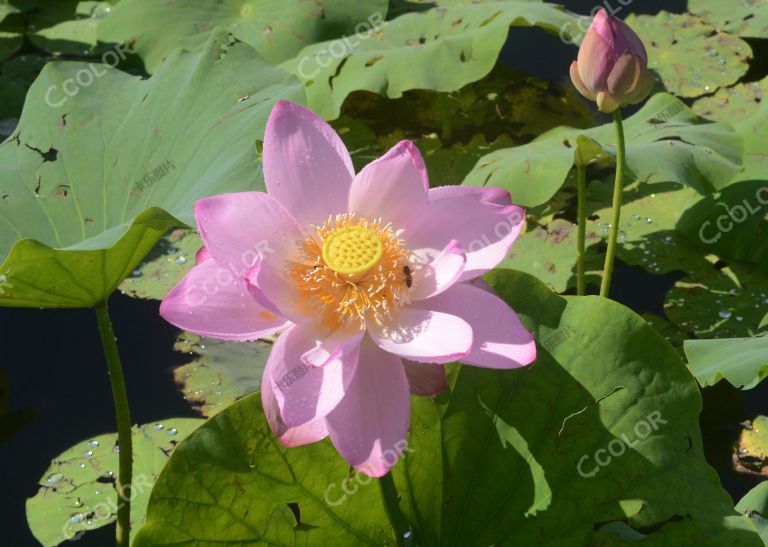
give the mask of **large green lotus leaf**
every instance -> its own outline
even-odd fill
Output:
[[[371,31],[367,30],[340,41],[320,43],[307,47],[283,65],[305,82],[310,107],[327,118],[335,118],[348,94],[354,91],[367,90],[396,99],[409,89],[427,89],[446,92],[456,90],[471,82],[479,80],[490,72],[507,37],[510,26],[538,26],[555,33],[573,21],[574,16],[554,5],[534,0],[492,1],[453,3],[423,12],[406,14],[382,24]]]
[[[159,242],[146,257],[142,264],[135,270],[120,284],[119,289],[124,293],[132,297],[162,300],[165,296],[195,264],[195,257],[197,252],[202,246],[202,241],[199,235],[192,230],[176,229],[163,238]]]
[[[747,83],[720,90],[713,96],[700,99],[694,103],[693,108],[699,114],[711,119],[735,124],[735,128],[745,139],[744,169],[733,181],[768,180],[768,154],[765,147],[765,142],[768,136],[768,103],[765,99],[768,94],[768,76],[760,81]]]
[[[262,374],[272,347],[272,343],[262,340],[247,342],[234,342],[207,338],[182,331],[174,346],[175,350],[193,357],[192,361],[173,370],[173,378],[182,390],[185,399],[203,416],[212,416],[239,399],[260,389]]]
[[[113,433],[98,436],[73,446],[55,458],[40,480],[38,493],[27,501],[26,507],[28,524],[35,538],[45,547],[57,545],[80,537],[83,533],[106,525],[114,521],[116,516],[117,493],[115,487],[115,476],[118,466],[117,434]],[[152,486],[176,445],[204,422],[200,419],[175,418],[164,421],[133,428],[133,447],[134,459],[131,519],[134,532],[142,525]]]
[[[768,37],[768,3],[764,0],[731,0],[727,2],[720,0],[688,0],[688,8],[691,13],[699,16],[707,22],[722,31],[745,37],[762,39]]]
[[[708,386],[713,385],[724,378],[737,388],[750,389],[754,387],[764,378],[768,375],[768,337],[764,336],[755,338],[696,340],[687,340],[684,345],[685,352],[692,372],[702,386]]]
[[[725,186],[739,172],[742,154],[742,140],[729,125],[707,121],[696,115],[680,100],[666,93],[659,93],[650,98],[643,108],[625,122],[628,177],[649,182],[684,182],[702,194],[708,194]],[[527,145],[493,152],[482,158],[465,180],[464,184],[503,187],[509,190],[515,202],[525,206],[539,205],[550,199],[563,184],[574,162],[574,150],[579,136],[583,134],[600,144],[607,153],[615,156],[615,137],[613,124],[607,124],[587,131],[566,127],[558,128],[546,133]]]
[[[647,313],[642,316],[656,331],[668,341],[682,358],[686,357],[683,350],[684,343],[688,338],[688,334],[683,331],[666,319],[650,313]]]
[[[595,297],[558,297],[532,276],[498,269],[488,278],[494,288],[518,310],[539,341],[539,359],[530,369],[503,371],[450,366],[450,391],[435,398],[414,397],[408,445],[394,472],[403,510],[414,525],[415,545],[615,545],[627,528],[643,531],[648,545],[676,547],[683,544],[761,546],[753,525],[737,512],[704,458],[698,423],[701,401],[696,383],[675,352],[644,320],[617,303]],[[273,437],[262,416],[258,395],[251,395],[219,413],[177,448],[151,495],[146,526],[137,535],[135,547],[188,544],[238,545],[270,542],[291,545],[334,545],[393,544],[376,485],[352,473],[327,441],[287,450]],[[298,503],[299,525],[277,513],[288,501]],[[610,452],[616,453],[604,467],[597,466],[594,459]],[[601,525],[623,520],[625,529]]]
[[[765,545],[768,545],[768,481],[764,481],[755,487],[742,498],[736,506],[737,510],[743,513],[752,520],[755,526],[758,530]]]
[[[415,524],[416,541],[426,545],[619,545],[618,537],[603,544],[604,533],[593,533],[602,523],[619,520],[646,533],[648,545],[761,545],[752,527],[734,512],[729,497],[704,459],[698,423],[701,401],[697,385],[673,349],[640,317],[615,302],[595,297],[561,297],[551,294],[535,277],[499,269],[487,277],[493,288],[523,316],[539,342],[539,356],[532,368],[513,371],[492,371],[463,366],[451,379],[451,397],[413,399],[410,448],[404,462],[394,469],[405,511]]]
[[[678,230],[709,253],[714,253],[722,258],[755,263],[768,268],[768,181],[738,182],[729,186],[716,195],[705,197],[683,213],[677,225]]]
[[[394,545],[394,538],[388,523],[379,487],[372,479],[350,474],[349,468],[328,441],[295,448],[285,448],[273,435],[262,412],[259,393],[243,398],[214,416],[177,448],[152,491],[145,525],[136,536],[133,547],[172,545],[329,545]],[[343,494],[342,487],[356,492],[346,503],[336,503]],[[296,518],[288,508],[289,503],[297,504],[301,522],[298,526]]]
[[[193,202],[204,196],[232,191],[263,188],[254,140],[261,136],[274,101],[282,98],[303,102],[303,89],[294,78],[264,62],[247,44],[235,43],[223,32],[212,36],[205,46],[193,52],[176,50],[150,79],[141,79],[104,67],[90,86],[76,87],[78,94],[70,98],[62,93],[62,84],[92,69],[81,63],[50,63],[31,88],[17,132],[0,146],[0,253],[0,275],[6,286],[0,306],[90,307],[107,297],[136,266],[170,226],[192,222]]]
[[[649,68],[656,70],[667,90],[676,95],[684,97],[697,97],[714,92],[717,88],[734,84],[747,72],[752,53],[751,46],[736,36],[719,31],[715,27],[689,14],[672,14],[663,11],[655,15],[631,15],[625,20],[637,33],[647,47]]]
[[[254,47],[262,57],[273,63],[284,61],[296,55],[303,47],[316,42],[354,33],[356,28],[370,28],[369,18],[374,24],[386,18],[387,0],[178,0],[171,2],[159,2],[155,0],[121,0],[98,26],[99,41],[128,43],[144,60],[146,70],[152,74],[170,52],[181,45],[194,46],[205,42],[216,27],[228,29],[238,39]]]

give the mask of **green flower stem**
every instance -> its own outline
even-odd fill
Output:
[[[397,545],[401,547],[405,546],[405,534],[409,529],[408,523],[399,506],[399,497],[391,472],[379,478],[379,483],[387,515],[396,535]]]
[[[577,169],[578,193],[578,212],[577,210],[578,224],[577,257],[577,295],[581,296],[585,295],[586,286],[585,273],[585,247],[586,225],[586,166],[578,164]]]
[[[452,100],[447,93],[438,93],[437,95],[442,127],[441,137],[444,144],[452,140],[453,133],[453,122],[451,110]]]
[[[617,238],[619,232],[620,214],[620,210],[622,203],[622,197],[624,178],[625,154],[625,140],[621,112],[618,108],[613,114],[616,129],[617,147],[615,181],[612,208],[611,227],[609,232],[608,247],[605,260],[603,277],[600,291],[600,295],[607,298],[609,294],[615,259]]]
[[[95,306],[102,343],[108,367],[115,409],[118,434],[119,458],[119,470],[116,485],[118,495],[116,541],[117,547],[129,547],[130,535],[130,515],[132,468],[132,445],[130,412],[122,366],[117,345],[108,310],[106,300]]]

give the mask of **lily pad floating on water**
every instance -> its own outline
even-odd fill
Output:
[[[173,370],[173,378],[181,388],[185,399],[202,415],[207,417],[212,416],[239,399],[260,389],[262,375],[271,350],[272,343],[261,340],[250,342],[235,342],[206,338],[190,333],[182,332],[174,345],[176,351],[195,356],[194,360]]]
[[[688,0],[688,8],[690,12],[700,17],[710,24],[722,31],[731,33],[743,37],[765,39],[768,35],[768,2],[764,0],[730,0],[726,2],[719,0]]]
[[[663,11],[655,15],[631,15],[625,20],[637,33],[645,45],[648,52],[648,67],[657,71],[667,90],[680,97],[697,97],[712,93],[719,88],[734,84],[748,71],[752,50],[748,43],[733,35],[721,32],[713,26],[690,14],[674,14]]]
[[[13,136],[0,146],[0,275],[5,283],[0,305],[27,307],[91,307],[105,299],[136,266],[170,227],[192,222],[193,202],[211,194],[262,188],[260,163],[253,140],[262,133],[273,104],[280,98],[303,102],[303,88],[292,76],[264,62],[250,46],[236,42],[226,32],[214,32],[204,46],[194,51],[176,50],[150,79],[143,80],[106,67],[72,98],[63,93],[62,83],[91,73],[91,67],[80,63],[49,63],[30,90],[20,122]]]
[[[121,283],[119,289],[131,297],[162,300],[165,296],[195,264],[195,257],[197,252],[203,245],[200,236],[192,230],[176,229],[162,239],[158,243],[147,256],[144,262]]]
[[[79,443],[56,457],[40,479],[40,489],[36,495],[27,500],[27,521],[34,536],[45,547],[54,546],[76,538],[82,534],[113,522],[116,516],[117,504],[117,493],[115,487],[115,477],[118,467],[117,434],[104,434]],[[136,532],[143,522],[150,491],[168,458],[178,444],[200,425],[204,420],[191,418],[176,418],[132,428],[134,459],[132,502],[132,530]]]
[[[725,262],[713,255],[699,256],[698,260],[689,261],[688,275],[678,281],[668,293],[664,303],[666,316],[680,328],[698,338],[743,338],[756,336],[768,330],[764,320],[766,307],[768,303],[768,278],[763,270],[753,264],[731,261]],[[696,249],[682,251],[690,257],[695,257]]]
[[[750,422],[746,423],[735,449],[733,460],[736,471],[750,475],[768,476],[768,416],[758,416]]]
[[[758,82],[747,83],[720,90],[713,96],[700,99],[694,103],[693,109],[701,115],[711,119],[735,124],[736,131],[743,136],[745,142],[744,169],[734,178],[732,182],[759,180],[766,180],[768,176],[768,153],[764,144],[768,138],[768,100],[764,100],[768,94],[768,76]]]

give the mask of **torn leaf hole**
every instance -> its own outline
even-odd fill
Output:
[[[336,69],[333,75],[329,77],[328,82],[330,88],[333,89],[333,81],[340,73],[349,58],[349,54],[341,60]]]
[[[44,162],[52,162],[57,160],[58,152],[55,148],[51,147],[48,151],[44,152],[38,148],[25,143],[25,145],[27,148],[36,152],[42,157]]]

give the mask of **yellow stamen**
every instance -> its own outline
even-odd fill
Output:
[[[353,214],[343,214],[330,218],[302,243],[300,257],[288,264],[289,277],[295,285],[300,304],[307,312],[316,315],[329,333],[342,326],[353,326],[364,330],[367,321],[385,324],[390,316],[404,304],[408,303],[413,281],[406,251],[402,241],[389,224],[383,225],[381,220],[356,219]]]

